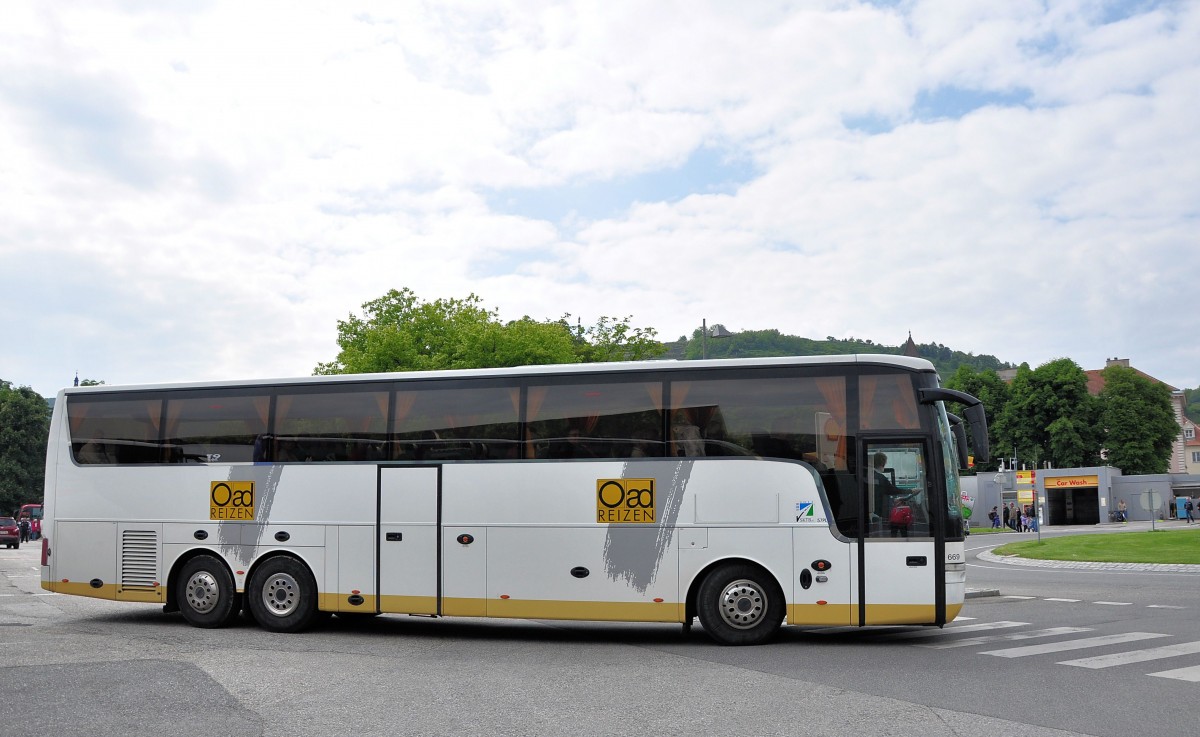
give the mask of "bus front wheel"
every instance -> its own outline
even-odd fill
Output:
[[[782,623],[785,611],[784,596],[778,584],[770,574],[760,568],[746,564],[730,563],[718,567],[708,574],[698,591],[697,612],[702,626],[718,643],[726,645],[756,645],[765,643],[775,635]]]
[[[204,628],[220,628],[230,623],[239,609],[236,591],[232,577],[222,561],[210,555],[199,555],[186,562],[179,574],[176,593],[176,602],[184,618],[193,626]]]
[[[315,580],[304,564],[292,558],[280,556],[264,561],[254,572],[247,588],[247,595],[252,615],[262,628],[275,632],[298,632],[308,627],[317,616],[317,594]]]

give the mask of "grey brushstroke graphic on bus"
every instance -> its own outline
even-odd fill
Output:
[[[241,522],[222,522],[218,524],[218,545],[222,553],[246,566],[253,561],[253,552],[261,542],[284,468],[279,465],[262,465],[256,464],[251,466],[245,465],[230,466],[226,481],[254,481],[255,503],[255,521],[251,523]],[[244,540],[243,532],[246,527],[253,529],[256,535],[253,541]]]
[[[695,462],[691,459],[672,462],[652,461],[628,461],[624,463],[620,474],[621,478],[655,477],[660,497],[657,501],[657,519],[654,527],[624,527],[620,525],[609,525],[604,545],[603,556],[607,576],[614,581],[622,579],[641,593],[645,593],[656,578],[664,556],[671,546],[684,494]],[[657,473],[660,469],[669,471],[669,479],[664,479],[668,475]],[[654,470],[647,474],[647,468]]]

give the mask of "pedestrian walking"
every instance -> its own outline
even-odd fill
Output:
[[[1000,528],[1000,515],[996,506],[994,506],[988,515],[992,529],[996,529]]]
[[[29,538],[31,526],[29,520],[25,519],[21,519],[19,523],[19,529],[20,541],[23,543],[29,542]]]
[[[1192,498],[1188,497],[1184,503],[1185,517],[1187,523],[1190,524],[1194,522],[1193,512],[1194,506]]]
[[[1009,506],[1004,506],[1002,511],[1003,523],[1005,528],[1010,528],[1010,510]]]

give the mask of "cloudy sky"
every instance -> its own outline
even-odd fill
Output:
[[[742,2],[683,0],[344,2],[4,1],[0,34],[0,378],[51,396],[77,374],[112,384],[306,375],[336,355],[336,322],[390,289],[408,287],[427,300],[477,294],[504,319],[621,316],[672,341],[708,320],[734,331],[771,328],[806,337],[856,337],[896,346],[907,337],[1035,366],[1062,356],[1094,369],[1114,355],[1179,388],[1200,386],[1200,343],[1193,332],[1200,279],[1200,1],[1005,0]]]

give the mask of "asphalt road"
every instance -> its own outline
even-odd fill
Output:
[[[153,605],[123,604],[49,594],[38,588],[36,545],[0,552],[0,639],[7,657],[0,669],[0,737],[30,734],[63,735],[469,735],[942,735],[1192,735],[1200,730],[1200,683],[1147,675],[1154,672],[1200,664],[1200,653],[1103,668],[1063,665],[1068,660],[1199,641],[1200,573],[1119,577],[1100,571],[1029,570],[975,559],[970,564],[971,586],[994,586],[1000,595],[970,599],[961,619],[946,628],[879,628],[851,631],[786,628],[776,643],[758,648],[725,648],[712,644],[697,625],[686,639],[678,626],[384,617],[356,624],[333,619],[315,631],[297,635],[272,635],[245,621],[225,630],[198,630]],[[1089,637],[1127,636],[1140,631],[1158,637],[1077,650],[1009,657],[988,652]],[[968,548],[985,548],[1003,541],[972,535]],[[1063,626],[1079,630],[1050,636],[1039,632]],[[1131,600],[1123,605],[1096,602]]]
[[[969,585],[998,595],[972,599],[964,612],[982,622],[1019,622],[1028,623],[981,634],[1022,637],[1055,627],[1079,630],[1022,639],[962,645],[967,638],[948,638],[944,652],[960,652],[1005,661],[989,674],[971,665],[963,667],[976,695],[972,709],[982,714],[1009,714],[1018,708],[1039,725],[1062,726],[1097,735],[1167,734],[1192,735],[1200,733],[1200,566],[1067,564],[999,558],[989,553],[995,546],[1016,540],[1037,538],[1035,533],[972,536],[967,539]],[[1043,537],[1096,533],[1117,534],[1151,529],[1150,522],[1043,530]],[[1156,522],[1158,529],[1187,529],[1186,524]],[[1044,652],[1016,649],[1045,644]],[[1200,526],[1193,526],[1196,543],[1200,547]]]

